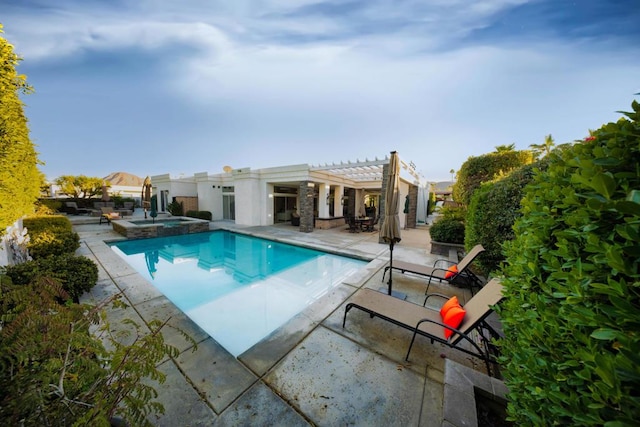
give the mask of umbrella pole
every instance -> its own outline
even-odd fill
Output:
[[[394,243],[395,242],[391,241],[390,246],[390,263],[389,268],[388,295],[392,296],[392,283],[393,257],[393,253]]]

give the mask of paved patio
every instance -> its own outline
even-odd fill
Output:
[[[302,234],[292,225],[241,227],[226,221],[211,222],[211,229],[228,229],[251,235],[364,258],[371,260],[356,276],[341,284],[269,336],[236,359],[197,326],[149,283],[115,254],[105,242],[121,239],[107,224],[98,224],[98,218],[70,217],[81,239],[79,253],[92,259],[99,265],[99,280],[93,291],[82,298],[87,302],[96,302],[122,291],[130,308],[109,311],[108,317],[116,329],[124,326],[118,321],[129,317],[141,325],[153,319],[169,320],[169,324],[188,332],[198,343],[196,352],[178,333],[168,327],[164,333],[166,341],[182,350],[177,358],[164,361],[159,367],[167,376],[167,382],[156,387],[166,411],[165,416],[151,416],[152,423],[159,426],[294,425],[372,425],[432,426],[451,425],[443,412],[443,398],[445,386],[445,360],[449,359],[480,372],[485,372],[484,363],[463,353],[419,338],[407,363],[404,359],[411,336],[409,331],[356,310],[350,312],[344,330],[342,324],[345,302],[362,287],[380,289],[383,268],[389,261],[389,246],[378,243],[378,233],[348,233],[344,227]],[[402,242],[395,246],[393,258],[430,265],[437,258],[429,253],[429,239],[427,226],[402,231]],[[407,294],[410,301],[422,304],[424,296],[424,279],[396,273],[392,276],[394,288]],[[436,292],[459,296],[464,303],[469,297],[468,291],[443,285],[430,288]]]

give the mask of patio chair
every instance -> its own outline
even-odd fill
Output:
[[[363,231],[372,232],[376,231],[375,226],[378,222],[379,221],[379,217],[374,217],[372,216],[368,221],[362,224],[363,228]]]
[[[356,233],[360,231],[359,228],[358,224],[356,220],[355,216],[348,216],[347,220],[348,230],[351,233]]]
[[[100,208],[102,213],[102,215],[101,213],[99,224],[101,224],[104,222],[111,223],[112,220],[117,220],[121,219],[121,216],[119,212],[115,212],[113,207],[102,207]]]
[[[435,341],[483,360],[487,367],[487,371],[491,376],[491,364],[495,362],[496,347],[491,344],[491,338],[496,338],[500,335],[484,320],[493,312],[493,306],[503,298],[502,291],[502,285],[498,279],[492,279],[474,296],[462,307],[466,312],[460,324],[457,328],[445,324],[439,310],[426,307],[367,288],[359,291],[349,300],[345,308],[343,323],[344,329],[348,312],[353,308],[357,308],[369,314],[371,318],[377,317],[412,331],[413,335],[409,345],[405,360],[409,361],[409,356],[417,335],[425,336],[430,339],[432,344]],[[428,296],[450,297],[438,294],[432,294]],[[446,337],[448,329],[450,336]]]
[[[479,277],[472,272],[469,267],[476,257],[485,250],[482,245],[478,244],[457,264],[446,259],[439,259],[434,262],[433,267],[425,266],[424,265],[394,260],[392,268],[403,273],[407,272],[418,275],[428,277],[427,289],[425,293],[427,295],[432,279],[438,279],[440,282],[445,281],[453,285],[469,287],[472,293],[474,288],[482,288],[482,282]],[[386,266],[383,273],[382,282],[387,272],[391,267]],[[438,267],[443,263],[448,264],[448,267]]]

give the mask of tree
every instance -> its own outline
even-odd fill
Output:
[[[500,150],[476,157],[470,157],[460,168],[457,174],[457,180],[453,187],[453,199],[464,206],[468,206],[474,191],[484,182],[491,181],[516,169],[533,161],[533,155],[529,150],[516,151],[512,149],[504,150]]]
[[[515,143],[511,143],[513,144],[505,145],[501,145],[494,147],[496,148],[496,152],[499,153],[515,151]]]
[[[102,194],[102,189],[104,182],[103,178],[93,177],[88,177],[84,175],[75,176],[71,175],[64,175],[57,178],[55,182],[60,188],[61,193],[77,199],[85,199],[103,195]],[[107,186],[111,186],[110,185],[107,181]]]
[[[549,154],[555,146],[555,142],[551,134],[550,134],[545,137],[545,141],[541,144],[531,144],[529,147],[536,158],[540,158],[542,154],[545,156]]]
[[[14,53],[12,45],[8,43],[6,39],[0,36],[0,236],[4,235],[6,229],[26,214],[33,212],[34,205],[39,195],[41,186],[44,180],[43,176],[37,167],[39,163],[34,145],[30,139],[27,121],[19,95],[32,93],[32,89],[26,82],[26,77],[17,73],[16,68],[21,58]],[[0,25],[0,33],[2,33],[2,25]]]

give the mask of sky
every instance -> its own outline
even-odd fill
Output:
[[[445,181],[470,157],[494,151],[496,146],[514,144],[518,150],[541,143],[549,133],[558,144],[585,138],[589,131],[620,117],[640,91],[640,0],[329,0],[181,0],[1,0],[0,17],[5,37],[23,59],[17,71],[25,75],[36,92],[23,98],[31,132],[45,174],[50,180],[62,175],[105,176],[118,170],[139,175],[221,173],[224,166],[255,169],[297,164],[319,165],[380,159],[397,150],[403,160],[414,163],[418,172],[428,181]]]

